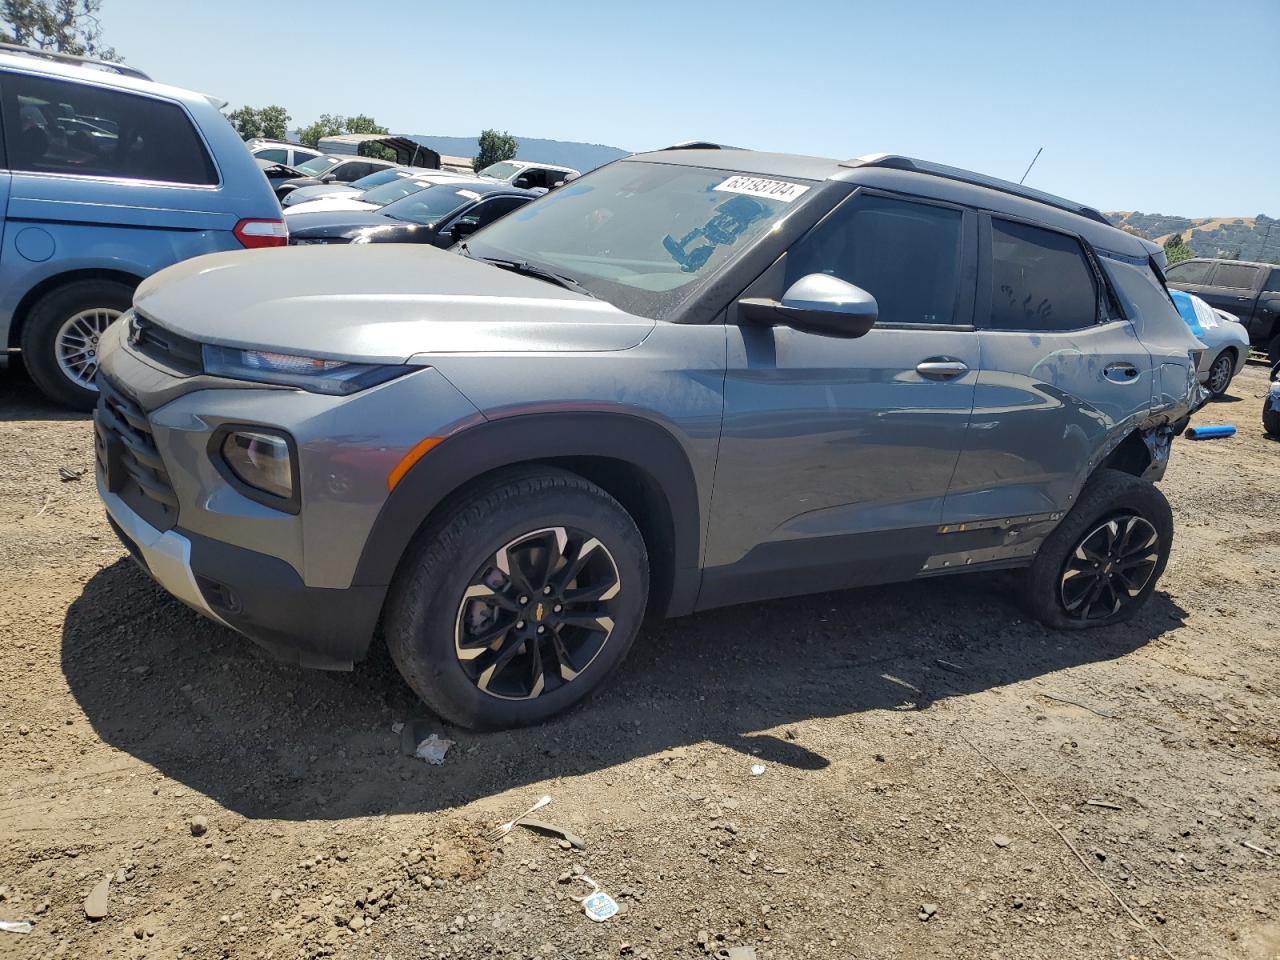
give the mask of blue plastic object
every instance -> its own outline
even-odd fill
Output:
[[[1236,432],[1236,427],[1232,425],[1216,425],[1210,426],[1189,427],[1185,434],[1189,440],[1205,440],[1233,436]]]

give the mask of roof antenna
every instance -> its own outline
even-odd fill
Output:
[[[1030,172],[1036,161],[1040,155],[1044,147],[1041,147],[1037,149],[1036,153],[1031,162],[1028,166],[1022,177],[1018,182],[1021,186],[1023,184],[1027,176]]]

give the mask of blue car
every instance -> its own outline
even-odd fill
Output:
[[[129,308],[136,285],[154,272],[185,259],[207,253],[286,244],[287,233],[279,206],[262,172],[215,102],[204,95],[157,84],[133,68],[4,45],[0,52],[0,212],[0,368],[19,352],[31,379],[52,399],[73,408],[92,409],[97,397],[98,342],[106,327]]]

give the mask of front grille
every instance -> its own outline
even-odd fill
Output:
[[[148,523],[160,530],[170,529],[176,523],[178,501],[156,446],[149,422],[140,406],[100,372],[97,381],[100,395],[95,415],[95,449],[99,467],[104,473],[108,489],[117,494]]]
[[[187,376],[193,376],[202,372],[201,344],[167,329],[135,310],[127,332],[129,346],[135,351],[163,365],[174,372]]]

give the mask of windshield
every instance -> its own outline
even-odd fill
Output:
[[[380,170],[351,182],[350,187],[366,190],[385,184],[398,179],[410,176],[411,172],[393,167]]]
[[[524,168],[524,165],[508,161],[504,161],[490,165],[483,169],[479,175],[492,178],[509,181]]]
[[[427,187],[432,185],[430,181],[421,181],[408,178],[400,178],[376,187],[361,194],[358,199],[364,202],[376,204],[380,206],[388,204],[422,190]]]
[[[382,212],[396,219],[424,225],[433,225],[463,206],[479,199],[480,194],[472,190],[452,185],[429,185],[415,193],[387,205]]]
[[[322,155],[311,159],[297,166],[296,169],[309,176],[315,176],[323,173],[330,167],[337,163],[341,158]]]
[[[810,188],[808,184],[697,167],[626,161],[613,163],[564,186],[501,219],[467,241],[472,256],[529,262],[574,279],[586,290],[624,310],[654,319],[666,319],[694,291],[699,281],[714,275],[726,262],[766,232]]]

